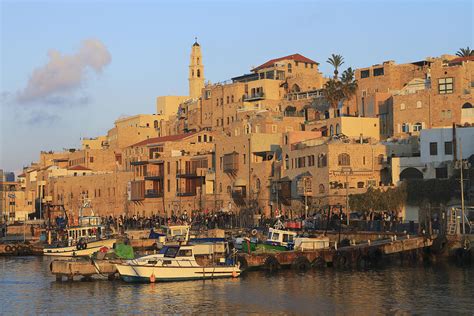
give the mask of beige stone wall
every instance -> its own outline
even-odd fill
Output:
[[[179,104],[183,103],[183,102],[190,97],[186,96],[159,96],[156,100],[156,112],[160,115],[165,119],[169,118],[171,115],[175,115],[177,112]]]
[[[310,173],[312,193],[309,199],[311,204],[316,209],[325,205],[334,205],[338,204],[345,205],[346,193],[345,185],[347,173],[348,194],[352,194],[365,192],[370,184],[378,188],[384,182],[388,181],[388,169],[385,170],[385,175],[382,170],[387,167],[386,162],[386,147],[380,144],[362,144],[353,142],[347,143],[336,141],[323,141],[320,145],[304,147],[298,146],[284,145],[282,149],[282,164],[281,177],[288,177],[292,182],[292,199],[282,200],[282,209],[303,212],[304,201],[303,197],[297,195],[297,181],[306,174]],[[350,164],[344,166],[339,164],[341,154],[348,154],[350,158]],[[322,155],[326,155],[327,164],[318,164],[318,157],[322,157]],[[309,156],[314,156],[311,160],[315,162],[312,166]],[[300,165],[304,157],[304,168]],[[342,184],[341,189],[335,184]]]

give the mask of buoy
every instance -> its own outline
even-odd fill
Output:
[[[232,276],[233,278],[237,278],[238,276],[237,272],[236,271],[232,271]]]
[[[150,277],[150,281],[151,283],[155,283],[156,279],[154,274],[153,273]]]

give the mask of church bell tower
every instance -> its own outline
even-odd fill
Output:
[[[189,72],[189,98],[197,98],[201,96],[202,90],[204,87],[204,67],[202,63],[202,57],[200,45],[197,41],[197,37],[192,47],[190,59]]]

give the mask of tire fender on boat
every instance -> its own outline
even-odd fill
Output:
[[[304,256],[301,255],[297,257],[293,260],[292,267],[294,270],[301,271],[305,271],[309,270],[310,266],[311,266],[309,260]]]
[[[280,265],[278,261],[275,256],[268,256],[265,260],[264,265],[266,270],[270,272],[275,272],[279,270],[280,266]]]
[[[9,253],[12,252],[12,246],[10,245],[6,245],[4,249],[5,249],[5,251]]]

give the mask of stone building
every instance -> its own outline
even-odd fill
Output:
[[[368,139],[362,142],[351,139],[341,139],[325,137],[304,140],[296,143],[285,143],[282,148],[282,163],[278,191],[278,199],[281,209],[303,212],[304,206],[304,200],[305,191],[300,189],[306,187],[308,192],[307,203],[315,210],[328,205],[341,205],[345,207],[347,195],[365,192],[369,186],[376,187],[382,187],[390,184],[390,177],[385,147],[374,140]]]

